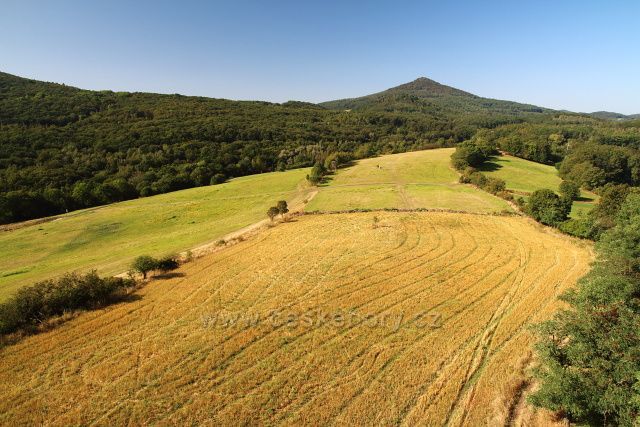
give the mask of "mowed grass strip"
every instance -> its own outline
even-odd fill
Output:
[[[290,200],[300,194],[308,169],[295,170],[242,177],[224,184],[196,188],[70,213],[52,221],[0,233],[0,302],[21,286],[76,270],[96,269],[103,274],[114,274],[125,271],[132,259],[141,254],[159,256],[188,249],[196,245],[210,241],[265,218],[267,209],[281,199]]]
[[[493,176],[504,180],[508,189],[525,196],[537,190],[547,188],[559,193],[559,187],[562,180],[558,175],[558,171],[555,167],[538,163],[512,156],[507,155],[503,155],[494,158],[481,169],[483,173],[489,176]],[[592,209],[597,199],[597,195],[583,189],[581,192],[581,199],[573,202],[571,217],[576,218],[584,215]]]
[[[588,246],[548,231],[523,218],[432,212],[408,213],[365,213],[303,216],[270,229],[246,241],[186,264],[178,271],[185,276],[153,281],[140,291],[140,299],[82,315],[49,332],[32,337],[0,350],[0,422],[57,425],[82,424],[259,424],[312,425],[335,423],[344,425],[391,424],[464,425],[505,424],[514,407],[525,404],[519,392],[529,366],[533,338],[527,325],[547,318],[560,306],[557,297],[586,272],[592,255]],[[221,313],[240,320],[230,325],[203,323]],[[526,424],[541,417],[527,412],[528,419],[515,420]]]
[[[358,161],[352,166],[340,169],[334,175],[330,176],[327,183],[320,186],[320,192],[307,206],[306,211],[327,211],[361,209],[404,208],[410,209],[423,208],[457,210],[480,213],[497,212],[511,209],[506,202],[485,192],[458,183],[458,174],[450,167],[450,157],[454,150],[447,148],[388,155]]]

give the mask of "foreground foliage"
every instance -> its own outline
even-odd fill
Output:
[[[640,194],[629,195],[617,214],[615,227],[604,233],[597,245],[598,258],[592,271],[579,282],[578,288],[565,294],[563,298],[571,308],[561,311],[554,319],[540,326],[541,340],[537,348],[543,364],[535,373],[542,386],[532,397],[531,401],[537,405],[561,412],[572,420],[586,422],[596,425],[614,425],[633,426],[640,422]]]

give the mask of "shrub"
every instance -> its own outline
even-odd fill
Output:
[[[124,289],[134,286],[136,281],[116,277],[100,278],[94,270],[86,275],[68,274],[59,279],[40,282],[28,287],[21,288],[15,295],[6,302],[0,305],[0,333],[5,334],[37,325],[54,316],[61,315],[68,311],[83,308],[90,308],[106,304]]]
[[[171,271],[177,269],[180,265],[176,257],[172,256],[167,256],[156,261],[156,269],[162,272],[166,272]]]
[[[559,229],[564,232],[571,235],[582,238],[588,239],[592,239],[596,233],[593,222],[588,216],[587,218],[575,219],[570,219],[564,222],[559,225]]]
[[[488,177],[482,187],[484,190],[489,192],[493,194],[497,194],[504,191],[506,187],[505,181],[499,178]]]
[[[538,221],[546,225],[557,226],[568,218],[571,208],[571,201],[560,197],[551,190],[547,189],[536,190],[532,193],[526,206],[526,213]]]
[[[559,188],[560,194],[564,197],[570,200],[577,200],[580,196],[580,189],[579,185],[571,181],[562,181]]]

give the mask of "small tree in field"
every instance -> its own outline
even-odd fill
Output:
[[[283,200],[279,201],[278,201],[276,206],[281,216],[285,216],[283,215],[289,212],[289,211],[287,202]]]
[[[279,209],[277,207],[273,206],[268,209],[267,214],[271,221],[273,221],[276,216],[280,213]]]
[[[158,264],[158,261],[152,257],[147,255],[143,255],[136,258],[133,262],[131,266],[132,270],[133,270],[143,275],[143,279],[146,279],[148,273],[156,269]]]

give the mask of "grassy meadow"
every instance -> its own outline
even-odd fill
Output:
[[[526,199],[527,195],[536,190],[545,188],[550,189],[558,193],[560,184],[562,180],[558,175],[557,169],[555,167],[538,163],[512,156],[506,155],[494,158],[489,162],[480,170],[488,176],[492,176],[503,179],[506,183],[507,189],[511,190],[518,194],[522,195]],[[583,189],[581,192],[581,198],[573,203],[571,217],[575,218],[585,214],[592,209],[597,199],[595,194]]]
[[[232,424],[289,425],[506,425],[552,425],[552,420],[524,405],[523,391],[532,359],[530,324],[547,318],[560,306],[557,297],[589,269],[590,249],[522,218],[436,212],[404,213],[378,212],[303,216],[267,230],[247,240],[184,265],[173,278],[153,280],[138,292],[139,299],[79,315],[54,329],[0,349],[0,424],[94,425],[228,425]]]
[[[213,241],[227,234],[265,218],[267,209],[280,199],[291,200],[304,194],[306,168],[244,177],[219,185],[196,188],[69,213],[51,221],[12,230],[0,232],[0,301],[22,286],[69,271],[95,269],[104,274],[115,274],[126,270],[132,259],[141,254],[159,256],[186,250],[204,242]]]
[[[450,157],[454,150],[448,148],[387,155],[358,161],[352,166],[340,169],[333,175],[328,177],[328,182],[321,185],[319,193],[306,207],[306,211],[316,211],[347,210],[363,208],[375,209],[386,208],[426,208],[458,210],[481,213],[511,210],[506,202],[483,191],[458,183],[458,174],[450,167]]]

